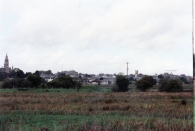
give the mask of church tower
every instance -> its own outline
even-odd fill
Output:
[[[9,60],[7,54],[6,55],[4,65],[5,72],[8,73],[10,72],[9,67]]]

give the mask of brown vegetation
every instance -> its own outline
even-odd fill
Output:
[[[8,114],[13,113],[18,111],[22,111],[26,113],[26,114],[55,115],[59,114],[64,115],[91,115],[103,116],[115,114],[117,113],[122,116],[136,117],[136,120],[132,121],[124,121],[117,124],[115,122],[115,128],[120,128],[117,126],[128,126],[128,124],[135,126],[138,130],[144,127],[150,126],[154,129],[170,129],[169,126],[176,126],[175,129],[183,128],[182,123],[183,121],[185,125],[185,130],[191,130],[193,126],[192,122],[193,108],[193,95],[191,92],[179,93],[172,93],[150,92],[138,92],[116,93],[107,93],[103,94],[97,93],[63,93],[59,92],[53,93],[48,92],[42,93],[18,92],[13,93],[0,93],[0,114]],[[100,127],[97,125],[90,126],[85,124],[85,129],[88,130],[95,128],[99,129]],[[172,123],[167,123],[166,119],[167,120],[172,120]],[[106,131],[109,128],[104,127]]]

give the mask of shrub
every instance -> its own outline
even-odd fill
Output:
[[[161,84],[160,89],[159,87],[159,91],[164,92],[182,92],[183,91],[183,87],[181,81],[177,80],[169,79],[164,79]]]
[[[5,79],[3,82],[1,87],[4,88],[12,88],[13,86],[10,81],[9,79]]]
[[[108,110],[109,110],[109,106],[103,106],[102,110],[105,110],[103,111]]]
[[[128,91],[129,80],[124,76],[120,75],[119,74],[116,78],[116,84],[118,87],[118,92],[124,92]]]
[[[30,86],[30,84],[28,80],[21,78],[17,78],[19,79],[13,79],[9,80],[11,79],[6,79],[3,81],[2,88],[14,88],[12,87],[19,88],[25,88]]]
[[[136,82],[136,88],[142,91],[145,91],[150,88],[153,87],[153,82],[154,84],[153,78],[150,76],[146,76],[142,78]]]
[[[184,99],[182,99],[181,102],[182,105],[186,105],[187,103],[188,102]]]
[[[110,99],[106,99],[105,102],[107,104],[113,103],[113,101],[110,97]]]
[[[56,88],[62,87],[63,88],[75,88],[75,86],[78,90],[82,85],[82,83],[77,80],[72,78],[73,77],[67,76],[62,76],[60,77],[59,77],[50,82],[48,82],[48,86]]]
[[[27,79],[31,84],[32,87],[36,87],[37,88],[42,82],[42,78],[39,76],[33,74],[29,74],[27,78]]]
[[[119,105],[117,104],[113,105],[111,105],[110,108],[112,110],[118,110],[119,109]]]
[[[95,110],[90,106],[88,109],[89,112],[91,112]]]
[[[40,88],[47,88],[47,85],[46,84],[42,84],[41,83]]]

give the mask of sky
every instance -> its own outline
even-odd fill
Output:
[[[3,66],[6,53],[9,59],[9,64],[15,68],[19,68],[25,72],[34,72],[37,70],[52,70],[53,73],[66,70],[74,70],[80,73],[96,74],[103,73],[112,74],[121,72],[126,74],[127,66],[127,61],[129,69],[128,74],[134,74],[136,69],[143,74],[154,75],[155,73],[160,74],[166,72],[172,72],[166,70],[176,70],[171,73],[179,75],[184,74],[192,76],[192,4],[191,0],[112,0],[32,0],[0,0],[0,66]]]

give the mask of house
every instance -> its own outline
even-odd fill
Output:
[[[54,79],[50,78],[46,80],[48,81],[46,82],[50,82]]]
[[[93,79],[95,80],[90,80],[90,83],[94,85],[99,84],[102,82],[98,79]]]
[[[54,79],[55,77],[55,75],[53,74],[46,74],[42,72],[40,75],[40,77],[44,79],[45,81],[50,82],[47,80],[51,80],[50,81]]]
[[[154,75],[156,76],[152,76],[153,78],[154,79],[155,79],[158,84],[160,82],[160,79],[157,77],[159,76]]]

